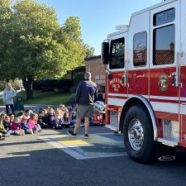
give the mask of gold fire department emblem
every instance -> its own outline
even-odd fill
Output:
[[[165,74],[161,74],[163,75],[160,75],[158,83],[159,90],[163,92],[167,90],[168,86],[168,76]]]

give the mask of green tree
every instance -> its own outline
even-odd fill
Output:
[[[91,57],[95,55],[95,48],[88,45],[89,44],[84,44],[85,52],[86,58]]]
[[[12,12],[10,8],[11,2],[10,0],[3,0],[1,1],[0,2],[0,40],[0,66],[1,74],[0,78],[1,80],[10,79],[12,75],[10,71],[9,72],[9,68],[11,65],[12,57],[10,48],[12,39],[11,37],[9,28],[11,24]],[[6,60],[6,64],[5,62]]]
[[[67,71],[72,70],[79,66],[83,63],[85,56],[85,51],[83,42],[81,38],[81,32],[80,21],[78,17],[68,17],[61,29],[59,35],[58,33],[58,38],[61,43],[63,43],[64,46],[67,52],[66,55],[66,59],[64,63],[64,73],[69,72]]]
[[[6,28],[0,31],[0,35],[8,32],[8,37],[4,38],[4,43],[8,43],[6,50],[9,55],[3,55],[0,59],[0,70],[2,71],[7,70],[9,74],[4,73],[3,79],[12,78],[10,79],[19,78],[23,79],[23,83],[27,94],[27,98],[31,98],[33,94],[32,91],[32,84],[34,79],[54,77],[60,77],[70,70],[78,66],[83,62],[85,55],[85,51],[81,37],[81,31],[79,19],[76,17],[69,17],[63,26],[58,23],[56,14],[54,9],[48,7],[44,4],[39,3],[34,0],[22,0],[17,2],[11,7],[10,1],[6,0],[2,0],[5,6],[1,9],[9,13],[4,13],[3,21],[6,23]],[[6,51],[4,46],[2,52]]]

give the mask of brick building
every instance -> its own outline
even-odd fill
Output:
[[[105,85],[105,70],[104,66],[101,61],[101,56],[100,55],[91,57],[85,59],[85,65],[86,71],[87,71],[91,72],[92,76],[92,80],[100,87],[104,87]]]

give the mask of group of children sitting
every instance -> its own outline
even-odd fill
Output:
[[[3,113],[0,114],[0,140],[4,140],[6,136],[8,136],[12,134],[17,135],[33,134],[34,133],[41,132],[43,128],[47,128],[60,129],[64,127],[68,127],[74,125],[76,121],[76,110],[71,107],[67,107],[64,105],[60,105],[60,106],[54,109],[53,107],[49,107],[41,108],[38,113],[38,114],[31,111],[32,110],[27,110],[24,112],[19,112],[15,115],[13,114],[7,115]]]

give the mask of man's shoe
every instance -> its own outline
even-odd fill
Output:
[[[73,131],[69,130],[66,132],[71,136],[75,137],[76,135]]]
[[[87,139],[89,138],[88,134],[84,134],[84,138]]]

